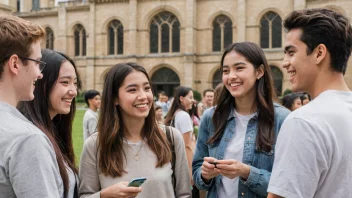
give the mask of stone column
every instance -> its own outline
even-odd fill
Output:
[[[131,55],[136,55],[137,53],[137,0],[130,0],[129,3],[129,26],[125,28],[127,29],[128,27],[128,36],[123,38],[127,38],[128,39],[124,39],[124,48],[126,51],[126,53],[124,54]]]
[[[236,25],[237,33],[237,39],[235,38],[234,37],[233,42],[241,42],[246,41],[246,4],[246,0],[237,0],[237,8],[236,17],[236,21],[233,21],[233,25]]]
[[[68,48],[67,50],[67,45],[68,39],[66,36],[71,34],[67,34],[66,31],[67,33],[67,16],[65,4],[61,3],[63,4],[59,4],[58,13],[58,29],[57,36],[55,36],[55,42],[54,44],[55,50],[65,52],[69,52]],[[74,56],[74,51],[72,54],[70,53],[67,54],[72,57]],[[72,35],[73,37],[73,34]]]
[[[196,46],[196,32],[195,28],[196,24],[196,0],[186,0],[186,5],[185,10],[186,10],[184,18],[184,24],[182,24],[184,27],[184,53],[183,74],[184,78],[183,83],[184,86],[192,87],[193,88],[194,87],[195,73],[195,66],[196,68],[195,62],[196,56],[195,58]]]
[[[294,0],[294,5],[293,9],[296,10],[300,10],[306,8],[306,0]]]
[[[95,33],[96,35],[95,29],[96,25],[95,24],[95,16],[96,10],[95,3],[91,3],[90,5],[89,16],[89,25],[86,33],[87,33],[88,38],[87,39],[87,43],[86,72],[86,78],[85,89],[95,89],[95,81],[96,83],[95,74],[95,46],[97,45],[95,38]]]

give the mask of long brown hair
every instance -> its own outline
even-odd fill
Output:
[[[181,96],[184,97],[191,91],[192,91],[192,89],[188,87],[182,86],[178,86],[180,87],[177,87],[174,94],[174,98],[171,106],[166,116],[165,121],[164,120],[165,125],[169,126],[170,125],[175,113],[178,109],[184,110],[184,111],[188,112],[183,106],[181,103],[180,98]]]
[[[234,51],[242,55],[257,69],[262,65],[264,66],[264,75],[260,79],[256,81],[256,99],[258,118],[258,124],[256,140],[256,150],[270,151],[274,142],[274,111],[273,98],[276,98],[271,72],[263,51],[257,44],[249,42],[242,42],[240,43],[234,43],[227,47],[222,56],[220,68],[222,72],[223,62],[225,57],[229,52]],[[208,143],[213,143],[218,141],[221,139],[227,124],[227,117],[229,116],[231,109],[231,105],[235,108],[235,99],[225,87],[224,87],[221,92],[217,106],[212,120],[215,128],[215,133],[208,141]]]
[[[51,120],[49,113],[50,98],[50,94],[57,81],[62,63],[68,61],[73,65],[78,79],[78,88],[80,88],[80,82],[76,67],[73,61],[65,55],[45,48],[42,52],[42,60],[49,65],[43,70],[43,78],[37,81],[34,93],[35,98],[31,101],[21,102],[18,104],[18,108],[23,114],[27,118],[35,124],[48,137],[54,148],[61,177],[63,181],[64,191],[64,197],[66,197],[69,190],[69,179],[65,162],[77,175],[77,169],[75,163],[75,158],[72,141],[72,126],[76,108],[74,98],[72,101],[69,114],[58,114]]]
[[[126,156],[123,147],[123,132],[124,124],[119,106],[115,106],[115,100],[119,98],[118,91],[127,76],[134,71],[142,72],[147,78],[150,83],[149,77],[145,69],[135,63],[119,63],[110,69],[106,76],[104,85],[101,103],[100,118],[98,122],[98,144],[99,166],[103,174],[115,177],[119,177],[126,173],[123,166],[123,160],[126,160]],[[151,110],[145,119],[145,123],[142,130],[142,136],[147,139],[147,143],[150,148],[156,155],[158,160],[156,166],[156,167],[160,167],[171,161],[171,150],[165,134],[158,125],[155,117],[154,104],[152,104]]]

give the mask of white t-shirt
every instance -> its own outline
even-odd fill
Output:
[[[95,132],[97,131],[98,116],[98,112],[94,112],[94,111],[88,108],[83,118],[83,135],[84,141],[91,135]]]
[[[180,110],[175,114],[174,125],[176,129],[177,129],[183,134],[187,132],[189,132],[193,133],[193,123],[191,118],[189,114],[186,112],[182,110]]]
[[[225,150],[224,157],[224,159],[233,159],[237,161],[242,162],[245,137],[249,120],[254,117],[256,113],[248,115],[242,115],[235,111],[235,115],[236,123],[235,130],[231,140]],[[217,192],[218,193],[218,197],[225,198],[229,197],[233,198],[238,197],[238,192],[239,178],[237,177],[233,179],[228,178],[224,176],[223,176],[221,180],[220,186]]]
[[[311,102],[295,111],[290,114],[284,122],[279,133],[276,147],[275,161],[269,185],[268,192],[284,197],[291,198],[301,197],[304,198],[351,197],[352,193],[352,189],[350,186],[352,182],[352,92],[334,91],[330,90],[322,93]]]

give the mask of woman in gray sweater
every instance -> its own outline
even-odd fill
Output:
[[[79,173],[81,182],[80,185],[80,197],[121,197],[156,198],[191,197],[190,182],[183,140],[181,134],[175,129],[173,129],[174,146],[176,157],[174,169],[176,181],[173,186],[173,170],[170,162],[172,158],[172,148],[169,144],[166,135],[156,121],[153,100],[153,95],[149,78],[145,69],[134,63],[122,63],[116,65],[110,69],[106,76],[102,96],[101,115],[98,124],[98,132],[89,137],[85,142],[82,154]],[[141,187],[129,187],[128,182],[135,178],[139,178],[146,177],[147,179]]]

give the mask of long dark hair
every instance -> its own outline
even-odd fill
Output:
[[[119,63],[110,69],[106,76],[104,85],[101,103],[100,118],[98,122],[98,134],[99,166],[103,174],[118,178],[127,172],[124,170],[123,161],[126,157],[123,147],[124,125],[120,107],[115,105],[115,101],[119,96],[118,91],[125,79],[127,75],[134,71],[141,72],[146,76],[149,82],[150,82],[149,76],[144,68],[134,63]],[[156,167],[160,167],[165,164],[171,161],[171,151],[165,134],[158,125],[155,116],[154,105],[153,103],[148,115],[145,119],[145,123],[142,130],[142,136],[147,139],[147,143],[150,148],[156,155],[158,159]]]
[[[179,109],[181,109],[187,112],[188,112],[183,106],[181,103],[180,98],[181,96],[184,97],[191,91],[192,91],[192,89],[188,87],[182,86],[180,86],[176,88],[174,95],[174,99],[172,104],[166,116],[165,121],[164,120],[165,125],[170,125],[173,118],[175,112]]]
[[[47,64],[46,68],[42,71],[43,75],[42,79],[37,81],[34,93],[35,98],[31,101],[21,102],[18,104],[18,108],[23,114],[26,117],[36,125],[48,137],[54,148],[60,172],[64,187],[64,196],[66,197],[69,190],[69,179],[65,163],[77,174],[77,169],[75,163],[75,158],[72,141],[72,125],[76,108],[74,98],[72,101],[69,114],[57,114],[52,120],[49,114],[50,96],[53,88],[57,82],[61,66],[65,61],[69,61],[74,66],[78,81],[78,88],[80,88],[80,81],[76,67],[73,61],[65,55],[48,49],[42,49],[42,61],[46,62]]]
[[[264,66],[264,75],[260,79],[256,81],[256,99],[255,101],[257,106],[258,120],[258,124],[256,142],[256,150],[270,151],[274,142],[274,113],[273,98],[276,98],[276,94],[274,90],[274,87],[270,69],[263,51],[257,44],[249,42],[242,42],[240,43],[234,43],[227,47],[222,56],[220,68],[222,72],[223,63],[224,59],[228,53],[234,51],[242,55],[257,69],[262,65]],[[223,88],[220,94],[218,103],[212,120],[214,124],[215,133],[208,141],[208,143],[213,143],[218,141],[222,138],[227,122],[227,117],[229,116],[231,109],[231,105],[235,108],[235,99],[226,88]]]

